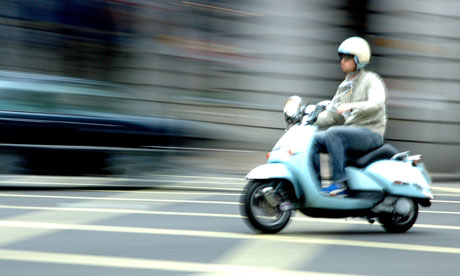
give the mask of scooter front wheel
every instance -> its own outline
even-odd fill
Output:
[[[388,214],[383,214],[379,216],[379,221],[382,225],[385,230],[390,233],[403,233],[409,230],[414,224],[418,216],[418,204],[412,199],[403,197],[398,199],[395,203],[395,212]]]
[[[280,211],[279,205],[275,206],[271,205],[267,200],[262,191],[264,188],[271,187],[275,188],[276,183],[269,181],[251,181],[246,185],[245,190],[240,199],[240,204],[241,212],[245,220],[251,227],[260,232],[270,234],[276,233],[282,230],[289,222],[292,210],[284,211]]]

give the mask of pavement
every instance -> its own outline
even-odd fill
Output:
[[[140,175],[147,178],[149,174],[161,172],[173,175],[177,174],[200,175],[216,176],[217,175],[226,175],[243,179],[252,169],[267,162],[266,157],[267,152],[257,150],[253,151],[249,150],[231,150],[219,148],[189,148],[180,150],[176,149],[158,151],[158,154],[154,152],[147,153],[140,155],[129,156],[121,161],[118,165],[109,170],[113,176],[135,176]],[[428,171],[434,182],[453,183],[460,182],[460,172],[456,173],[445,173]],[[328,162],[327,155],[321,155],[322,166],[323,179],[329,179]],[[0,174],[12,174],[4,162],[0,162],[3,172]],[[11,158],[3,158],[11,161]]]
[[[257,166],[266,163],[266,152],[258,151],[230,150],[209,150],[205,151],[186,151],[179,154],[173,154],[169,159],[168,165],[171,169],[184,168],[198,172],[208,174],[217,173],[244,177],[251,170]],[[460,172],[454,173],[433,172],[429,171],[431,177],[433,182],[454,183],[460,181]],[[322,155],[322,163],[324,168],[327,168],[328,164],[327,156]],[[325,172],[322,178],[328,178],[329,176],[327,172]]]

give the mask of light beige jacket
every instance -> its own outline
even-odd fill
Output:
[[[367,71],[362,71],[356,79],[351,80],[347,77],[340,85],[331,103],[336,105],[344,103],[352,103],[353,108],[351,113],[346,119],[341,115],[337,114],[334,108],[329,108],[319,114],[318,120],[314,123],[323,129],[335,125],[348,125],[365,127],[383,136],[385,132],[387,120],[386,109],[386,88],[384,83],[380,76],[373,72]]]

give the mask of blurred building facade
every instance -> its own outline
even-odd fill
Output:
[[[348,0],[275,1],[271,0],[192,0],[188,1],[134,0],[66,0],[2,0],[0,15],[0,70],[66,77],[116,85],[118,95],[88,101],[89,95],[70,98],[73,103],[87,110],[110,106],[110,110],[130,114],[159,116],[216,123],[212,135],[226,143],[225,147],[252,150],[268,150],[282,133],[285,126],[281,112],[285,100],[292,94],[301,95],[307,103],[332,98],[338,83],[343,79],[336,51],[340,42],[352,35],[365,36],[373,48],[373,59],[369,67],[383,77],[388,87],[388,109],[389,121],[386,139],[400,149],[422,154],[430,171],[450,173],[460,172],[460,102],[458,98],[460,87],[460,35],[456,30],[460,27],[459,2],[446,0],[435,1],[417,0],[402,1]],[[24,101],[38,100],[33,97]],[[63,97],[53,93],[53,97]]]

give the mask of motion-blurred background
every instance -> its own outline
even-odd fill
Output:
[[[390,119],[385,139],[400,149],[422,154],[429,171],[441,173],[456,173],[460,171],[460,14],[460,2],[449,0],[386,0],[293,0],[287,1],[257,0],[0,0],[0,110],[30,113],[34,116],[52,114],[112,118],[118,123],[99,122],[103,126],[123,124],[127,121],[138,123],[146,118],[157,118],[147,123],[157,133],[168,133],[166,140],[180,138],[178,143],[144,142],[132,146],[139,148],[188,146],[186,147],[268,151],[286,127],[281,113],[285,100],[296,93],[309,103],[331,98],[343,77],[336,50],[341,41],[350,36],[357,35],[367,38],[373,50],[373,57],[369,68],[382,76],[388,88],[388,114]],[[22,135],[32,138],[26,141],[15,137],[0,141],[6,150],[21,148],[40,148],[39,156],[43,157],[58,144],[62,147],[72,145],[74,150],[100,150],[106,146],[121,146],[110,143],[110,135],[95,145],[88,142],[68,142],[59,130],[36,127],[36,122],[46,126],[60,124],[67,119],[45,117],[46,123],[34,117],[15,117],[9,113],[13,118],[1,132],[18,131],[10,126],[31,128],[45,137],[58,137],[59,142],[34,141],[35,133],[26,131]],[[96,122],[78,121],[80,131]],[[29,124],[17,126],[25,121]]]

